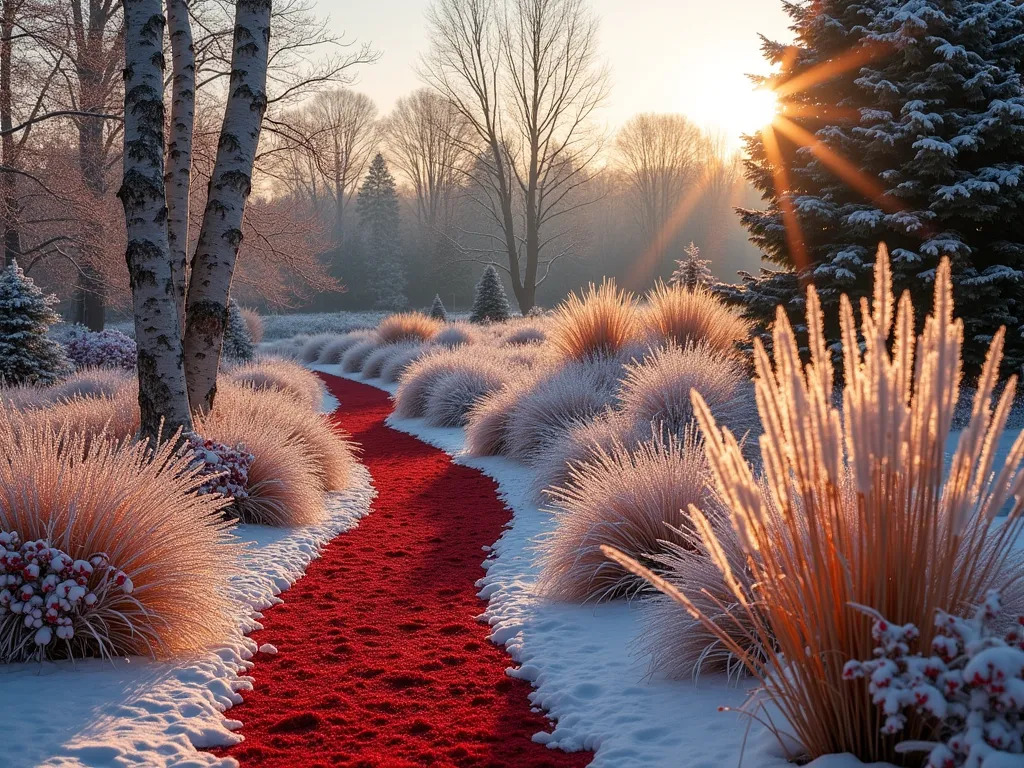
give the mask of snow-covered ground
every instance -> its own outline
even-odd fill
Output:
[[[233,582],[238,599],[238,631],[217,649],[195,657],[158,662],[140,657],[104,662],[97,660],[0,666],[0,719],[9,725],[0,754],[2,768],[58,767],[65,768],[108,768],[129,766],[190,768],[237,766],[235,759],[218,759],[196,747],[228,746],[241,740],[233,731],[241,725],[223,713],[241,699],[240,692],[250,688],[249,661],[257,652],[274,652],[270,645],[259,648],[246,634],[258,627],[259,612],[281,601],[277,596],[301,577],[322,546],[341,533],[352,528],[367,514],[374,494],[368,471],[358,466],[352,489],[328,497],[329,516],[323,524],[294,529],[239,525],[234,534],[249,544],[244,560],[244,573]],[[332,411],[338,402],[327,395],[323,410]]]
[[[552,602],[535,596],[534,588],[539,574],[534,562],[534,542],[553,527],[553,516],[540,510],[530,495],[531,469],[502,457],[470,457],[464,453],[464,430],[426,427],[422,420],[391,417],[388,424],[445,451],[458,463],[477,468],[498,482],[500,495],[513,512],[513,519],[484,560],[486,574],[478,583],[481,596],[490,602],[480,618],[493,628],[491,641],[504,645],[517,666],[509,666],[508,674],[533,683],[532,702],[555,720],[553,733],[537,733],[535,740],[568,750],[595,749],[593,768],[727,768],[782,768],[789,766],[775,740],[757,726],[739,713],[719,711],[719,707],[740,707],[748,698],[752,685],[749,680],[731,684],[724,676],[704,675],[696,682],[652,678],[648,673],[648,659],[636,653],[636,642],[643,629],[639,604],[620,602],[584,606]],[[811,763],[816,768],[864,768],[860,762],[848,755],[833,755]],[[356,380],[394,393],[396,386],[340,372],[340,366],[311,366],[316,370]]]

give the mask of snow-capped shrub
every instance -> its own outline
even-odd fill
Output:
[[[323,398],[323,386],[316,374],[301,366],[291,362],[280,360],[259,360],[255,362],[234,368],[226,372],[227,381],[251,387],[258,390],[267,389],[287,392],[308,408],[315,411],[319,411]]]
[[[674,342],[680,346],[705,343],[717,352],[733,355],[737,355],[737,343],[747,341],[750,336],[750,325],[737,311],[725,304],[708,290],[701,287],[691,290],[681,285],[667,286],[660,282],[647,294],[647,304],[640,310],[639,317],[642,332],[650,343]]]
[[[465,425],[469,411],[482,398],[500,388],[508,380],[508,372],[497,361],[482,359],[475,360],[473,366],[466,366],[437,378],[427,394],[424,413],[426,423],[431,426],[444,427],[460,427]]]
[[[441,322],[447,322],[448,319],[447,312],[441,299],[439,294],[435,294],[429,314],[430,317]]]
[[[10,662],[36,657],[158,655],[197,651],[224,640],[235,628],[235,608],[229,583],[238,569],[240,546],[228,535],[220,511],[226,502],[217,497],[194,492],[203,482],[189,466],[191,455],[176,453],[170,440],[152,452],[146,444],[114,441],[101,434],[87,444],[85,435],[71,435],[25,421],[25,416],[11,412],[0,420],[0,530],[8,533],[3,549],[10,600],[0,591],[7,615],[0,617],[0,658]],[[36,563],[24,563],[20,574],[9,572],[14,564],[9,550],[25,561],[21,547],[11,547],[13,531],[32,546]],[[11,612],[17,600],[21,612]]]
[[[360,373],[367,358],[381,346],[380,341],[375,337],[365,341],[359,342],[351,347],[343,354],[340,365],[343,372],[350,373]]]
[[[505,344],[513,346],[535,344],[539,344],[545,342],[547,338],[545,331],[536,326],[525,325],[517,328],[504,337]]]
[[[317,363],[322,351],[327,344],[335,338],[333,334],[321,334],[309,338],[304,342],[298,356],[299,362],[306,364]]]
[[[116,368],[126,370],[134,370],[137,363],[137,350],[135,341],[121,332],[114,330],[106,330],[95,332],[86,330],[71,337],[65,346],[65,352],[76,368]]]
[[[871,610],[865,611],[874,618],[871,634],[876,643],[872,659],[848,661],[843,674],[849,680],[867,679],[869,691],[884,720],[880,731],[887,736],[902,734],[907,725],[907,712],[913,712],[927,722],[936,724],[929,740],[904,741],[895,748],[901,753],[927,752],[926,768],[996,768],[1024,763],[1024,617],[1020,617],[1007,633],[995,627],[1003,607],[998,592],[993,591],[969,619],[938,611],[934,620],[935,631],[929,656],[909,652],[921,635],[916,625],[892,623]]]
[[[710,260],[701,259],[699,249],[692,240],[689,245],[684,248],[684,258],[675,261],[677,265],[668,282],[670,286],[679,286],[688,290],[694,290],[714,284],[714,278],[710,268]]]
[[[545,445],[532,462],[534,468],[533,489],[535,497],[541,500],[546,499],[545,491],[555,486],[563,486],[568,483],[571,469],[577,465],[596,458],[601,451],[609,453],[618,445],[631,449],[635,443],[632,427],[617,411],[609,409],[604,413],[584,421],[562,432],[560,436]]]
[[[337,365],[341,363],[344,353],[356,345],[375,338],[375,332],[371,330],[358,330],[333,338],[323,347],[317,362],[322,365]]]
[[[595,418],[615,403],[623,365],[612,359],[587,363],[571,362],[559,369],[540,378],[529,387],[521,391],[507,423],[507,434],[504,441],[505,455],[522,462],[531,463],[544,449],[579,422]]]
[[[807,305],[809,365],[802,365],[797,340],[785,312],[780,309],[773,329],[773,356],[755,339],[756,389],[765,432],[760,438],[766,497],[734,436],[719,428],[698,395],[693,395],[716,492],[727,508],[756,585],[757,611],[753,610],[741,584],[724,558],[713,556],[733,601],[749,618],[752,643],[765,655],[754,657],[694,602],[691,586],[673,586],[634,559],[606,547],[606,553],[674,598],[746,665],[804,753],[792,756],[807,759],[848,751],[863,762],[896,761],[893,741],[872,737],[889,716],[843,681],[845,660],[870,658],[875,645],[869,623],[850,616],[851,605],[865,606],[899,625],[913,624],[921,629],[922,647],[932,646],[934,609],[983,603],[988,592],[1019,583],[1024,574],[1013,549],[1024,527],[1024,437],[998,463],[991,447],[999,444],[1016,387],[1009,383],[997,402],[993,396],[1002,355],[1003,332],[996,333],[979,379],[973,417],[948,464],[944,457],[958,398],[964,325],[954,318],[950,264],[944,258],[935,274],[933,310],[917,340],[910,295],[894,302],[888,256],[883,246],[876,259],[873,302],[863,302],[859,329],[849,300],[842,301],[840,326],[853,341],[844,344],[842,408],[834,398],[834,373],[816,291],[809,289]],[[710,553],[722,549],[712,525],[696,526]],[[927,736],[927,723],[909,718],[905,734],[911,742]],[[996,526],[992,522],[1005,508],[1010,513]]]
[[[753,387],[739,362],[734,358],[717,351],[705,344],[681,348],[671,341],[668,346],[656,348],[639,362],[627,364],[620,395],[622,416],[631,424],[637,437],[641,439],[650,434],[652,426],[679,436],[696,422],[691,392],[698,391],[718,424],[729,428],[753,452],[757,445],[756,435],[761,431]]]
[[[247,498],[248,478],[249,470],[255,457],[240,444],[234,447],[192,433],[187,440],[187,446],[193,456],[192,467],[197,470],[197,477],[207,478],[203,484],[197,489],[197,493],[213,493],[233,501]]]
[[[287,527],[321,523],[326,513],[324,489],[318,466],[311,452],[300,436],[282,424],[280,410],[289,402],[293,408],[303,408],[285,395],[275,391],[226,386],[218,395],[213,411],[195,419],[195,429],[209,439],[229,445],[244,444],[254,457],[248,472],[247,498],[236,500],[234,507],[241,522]]]
[[[511,309],[500,278],[496,269],[492,263],[486,267],[475,289],[474,299],[470,316],[470,322],[477,323],[502,322],[508,320],[511,315]]]
[[[250,362],[255,354],[255,343],[250,333],[249,327],[240,307],[234,299],[229,299],[227,310],[227,321],[224,334],[222,353],[225,360],[233,362]]]
[[[599,288],[591,283],[581,296],[571,293],[556,310],[548,336],[549,342],[563,357],[574,360],[583,360],[597,356],[615,356],[636,344],[638,336],[637,307],[634,296],[616,288],[614,281],[606,279]]]
[[[260,316],[255,310],[240,306],[239,310],[246,324],[251,340],[256,344],[262,343],[265,333],[264,325]]]
[[[0,384],[11,386],[26,384],[52,384],[70,371],[70,365],[61,346],[46,334],[48,329],[61,320],[52,307],[58,302],[56,296],[44,294],[27,275],[13,262],[0,273]]]
[[[384,382],[391,383],[397,382],[411,364],[427,353],[429,348],[423,345],[410,344],[399,346],[383,365],[381,369],[380,377]]]
[[[433,337],[432,342],[439,346],[454,347],[460,345],[471,344],[480,341],[480,335],[474,327],[466,323],[460,322],[448,324]]]
[[[401,342],[396,344],[385,345],[373,351],[365,360],[361,371],[364,378],[369,379],[380,378],[384,367],[394,356],[404,354],[413,349],[420,349],[423,345],[419,342]]]
[[[604,555],[600,547],[605,544],[646,562],[665,549],[663,542],[685,543],[679,529],[688,530],[692,526],[689,513],[690,504],[702,510],[711,504],[708,465],[691,431],[682,441],[673,436],[666,440],[655,434],[655,439],[632,447],[615,446],[609,453],[598,449],[596,457],[570,470],[568,485],[548,491],[558,527],[540,544],[541,590],[554,598],[573,601],[604,600],[632,594],[643,586],[644,581]]]
[[[425,342],[431,340],[436,333],[441,329],[442,325],[438,320],[418,312],[405,312],[387,316],[377,328],[378,338],[382,344],[392,344],[412,341]]]

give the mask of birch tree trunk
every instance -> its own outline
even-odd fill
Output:
[[[167,15],[172,61],[170,132],[167,150],[165,184],[168,214],[167,227],[175,301],[181,328],[185,325],[186,268],[189,230],[189,203],[195,106],[195,54],[187,0],[167,0]]]
[[[141,415],[141,437],[155,439],[162,430],[165,436],[180,428],[191,431],[192,426],[184,372],[180,324],[172,297],[173,291],[170,255],[167,236],[164,178],[164,123],[162,42],[165,23],[160,0],[124,0],[125,26],[125,93],[123,181],[118,194],[124,208],[127,227],[126,259],[131,283],[138,358],[139,400]]]
[[[271,0],[237,0],[236,9],[229,93],[198,244],[192,262],[188,289],[184,348],[189,397],[193,410],[206,413],[213,408],[216,391],[216,382],[227,316],[227,305],[233,272],[241,240],[244,209],[251,190],[251,178],[263,117],[267,104],[266,88],[271,10]]]

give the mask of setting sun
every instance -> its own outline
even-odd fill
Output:
[[[685,110],[700,124],[722,133],[723,137],[735,148],[741,148],[740,136],[755,132],[773,121],[778,112],[778,95],[767,88],[756,88],[747,77],[737,73],[735,76],[707,82],[698,90],[692,103],[685,105]]]

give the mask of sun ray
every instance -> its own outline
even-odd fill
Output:
[[[806,90],[852,69],[858,68],[878,59],[892,50],[890,45],[879,43],[874,43],[856,47],[836,58],[825,61],[775,87],[774,91],[781,99]]]
[[[774,129],[774,123],[762,130],[762,140],[767,157],[772,167],[776,195],[783,219],[785,234],[793,265],[798,273],[809,264],[805,245],[796,212],[788,193],[790,186],[788,175]],[[780,122],[778,117],[775,122]]]
[[[640,290],[646,286],[657,267],[659,258],[667,249],[674,238],[686,223],[707,188],[707,178],[692,186],[673,211],[636,263],[625,281],[626,287],[631,290]]]

